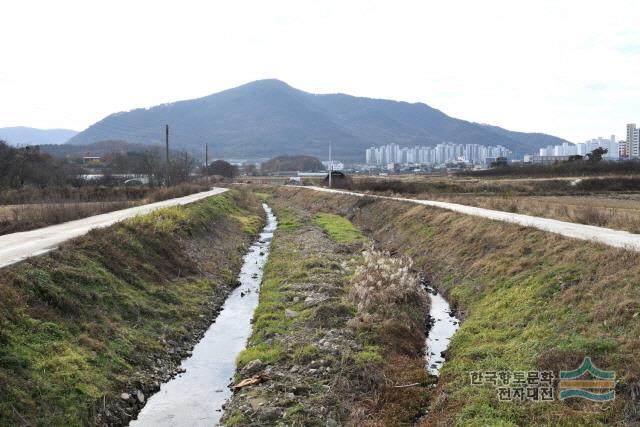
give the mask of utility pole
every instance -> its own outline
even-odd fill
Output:
[[[208,167],[208,142],[205,146],[205,167]]]
[[[165,131],[166,153],[166,185],[169,186],[170,176],[170,166],[169,147],[169,124],[165,125]]]
[[[332,188],[332,166],[333,168],[332,161],[332,142],[330,139],[329,144],[329,188]]]
[[[188,181],[189,177],[188,164],[188,152],[185,151],[185,160],[184,164],[185,170],[185,181]]]

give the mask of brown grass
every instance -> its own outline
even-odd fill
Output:
[[[357,387],[366,390],[367,399],[358,401],[349,408],[348,424],[355,426],[383,426],[402,425],[416,418],[425,402],[425,391],[423,387],[428,381],[424,366],[425,327],[429,304],[426,293],[408,258],[393,257],[381,252],[370,249],[363,252],[363,262],[357,269],[349,286],[348,298],[357,308],[357,315],[348,322],[348,326],[380,350],[370,350],[372,358],[378,353],[381,358],[381,370],[374,375],[363,375]]]
[[[103,189],[95,188],[78,191],[72,188],[52,190],[48,193],[42,193],[33,189],[25,191],[21,199],[15,194],[4,194],[5,199],[18,200],[30,200],[39,198],[44,203],[31,203],[0,206],[0,235],[16,232],[30,230],[96,215],[145,204],[184,196],[210,189],[209,183],[184,183],[172,187],[160,188],[154,190],[143,188],[107,188]]]
[[[634,233],[640,233],[640,199],[634,195],[628,195],[624,197],[602,196],[584,196],[580,197],[572,196],[515,196],[511,195],[499,196],[461,195],[421,194],[416,198],[444,201],[491,209],[555,219],[628,231]]]

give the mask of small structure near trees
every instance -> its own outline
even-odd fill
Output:
[[[340,171],[331,171],[331,183],[332,187],[343,188],[349,187],[352,182],[351,177]],[[330,185],[329,184],[329,174],[327,174],[323,180],[323,184],[326,186]]]

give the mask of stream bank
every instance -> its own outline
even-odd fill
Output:
[[[82,426],[123,426],[136,415],[144,400],[156,390],[159,384],[175,373],[181,360],[203,334],[236,281],[242,257],[263,222],[261,204],[247,192],[231,190],[187,206],[164,209],[98,230],[62,245],[59,249],[0,270],[0,300],[4,301],[0,315],[0,425],[41,425],[45,420],[49,425]]]
[[[244,347],[251,330],[250,320],[257,305],[263,267],[267,259],[272,237],[277,225],[276,219],[268,205],[263,205],[267,218],[267,223],[257,241],[251,246],[243,259],[243,263],[238,279],[239,285],[228,297],[214,322],[195,346],[191,355],[181,363],[179,375],[160,386],[159,391],[150,398],[135,421],[131,422],[130,427],[197,426],[214,426],[222,416],[223,405],[232,393],[227,386],[235,371],[235,360]]]

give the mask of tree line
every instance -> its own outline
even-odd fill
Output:
[[[184,153],[171,152],[169,162],[158,147],[142,151],[127,151],[106,153],[97,159],[86,159],[80,156],[61,158],[55,157],[42,151],[39,146],[13,147],[0,139],[0,189],[19,189],[29,186],[41,188],[56,186],[116,185],[122,182],[117,175],[133,175],[147,178],[150,186],[175,185],[192,180],[197,175],[216,175],[231,179],[239,174],[238,168],[223,160],[217,160],[204,167],[194,157]],[[87,175],[94,175],[100,178],[88,180]]]
[[[19,189],[27,185],[42,187],[54,185],[62,185],[66,183],[69,176],[76,175],[80,171],[78,167],[63,160],[55,158],[47,154],[41,153],[38,147],[26,147],[18,148],[9,146],[5,141],[0,141],[0,187],[4,188]]]

